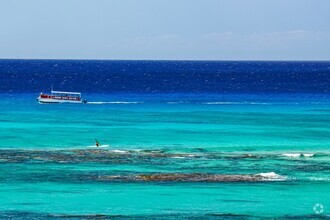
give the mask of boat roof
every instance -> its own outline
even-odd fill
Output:
[[[56,91],[51,91],[51,93],[55,93],[66,94],[70,94],[81,95],[81,93],[75,92],[70,92]]]

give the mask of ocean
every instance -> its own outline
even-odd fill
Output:
[[[239,61],[123,61],[89,60],[0,60],[0,219],[59,219],[63,218],[84,219],[132,218],[177,219],[195,219],[329,218],[330,196],[330,62],[309,62],[279,61],[275,62]],[[39,104],[36,99],[40,92],[49,93],[53,85],[54,90],[81,92],[88,104]],[[103,145],[110,147],[95,147],[95,138]]]

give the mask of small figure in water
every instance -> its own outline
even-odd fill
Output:
[[[99,148],[100,144],[97,140],[98,139],[95,139],[95,144],[97,148],[98,146]]]

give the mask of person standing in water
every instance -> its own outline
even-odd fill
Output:
[[[95,139],[95,144],[97,148],[98,146],[99,148],[100,144],[97,139]]]

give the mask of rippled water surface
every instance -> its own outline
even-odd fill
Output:
[[[89,62],[80,64],[75,62],[39,61],[0,61],[0,78],[4,83],[0,87],[0,175],[0,218],[11,219],[45,218],[54,219],[62,218],[85,219],[135,218],[192,219],[223,219],[288,218],[297,219],[306,218],[329,217],[330,201],[330,100],[326,85],[329,81],[326,63],[269,63],[190,63],[146,63],[132,62],[128,69],[132,70],[131,78],[123,69],[125,62],[102,64],[95,74],[100,77],[91,82],[93,89],[89,89],[87,77],[98,63]],[[88,100],[88,104],[38,104],[35,100],[41,87],[47,91],[47,81],[42,77],[48,74],[64,89],[69,88],[68,81],[72,83],[72,89],[79,89]],[[232,72],[251,73],[245,80]],[[21,90],[12,87],[13,80],[22,86]],[[177,83],[169,73],[180,74]],[[95,147],[95,138],[101,143],[102,147]],[[315,213],[321,206],[315,204],[322,204],[322,214]],[[127,93],[130,82],[136,86]],[[210,77],[215,70],[219,70],[217,77]],[[115,92],[111,92],[108,82],[113,85]],[[283,74],[290,76],[287,81],[283,80]],[[252,70],[256,71],[256,78],[252,77]],[[239,88],[237,93],[232,93],[233,88]],[[262,85],[258,91],[252,87]],[[189,81],[188,73],[195,80]],[[48,67],[51,72],[43,73]],[[261,75],[267,70],[271,70],[265,75]],[[306,80],[315,84],[306,84]],[[230,80],[227,74],[235,79]],[[22,73],[22,81],[18,78]]]

